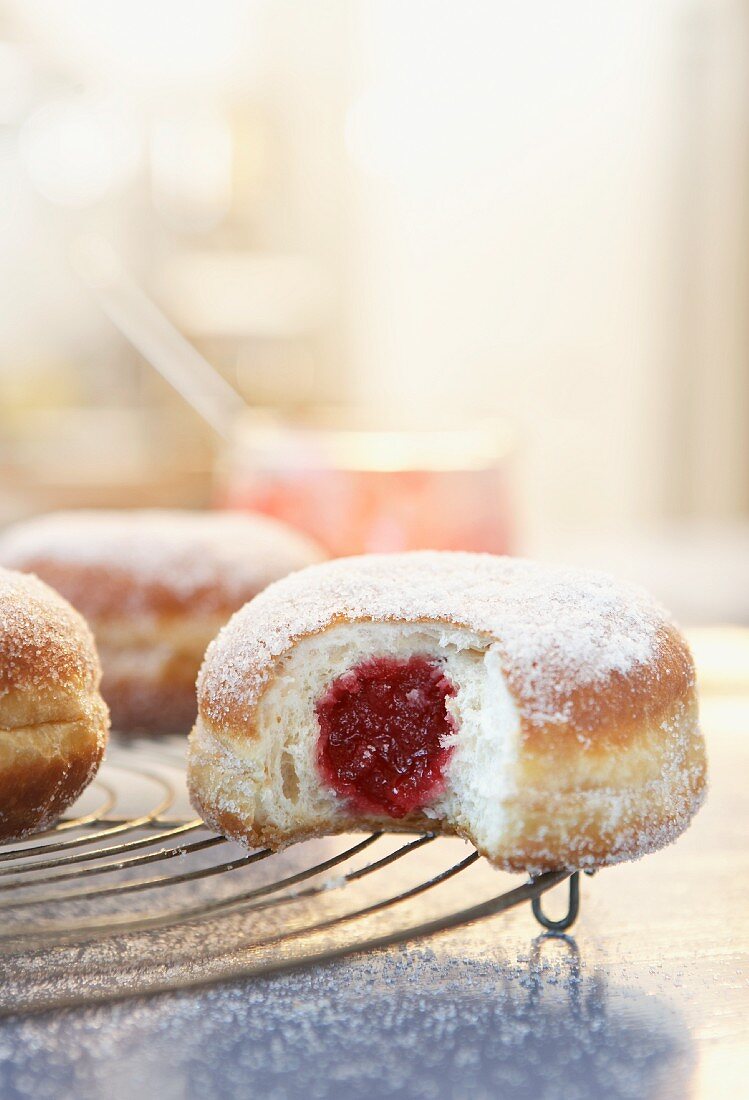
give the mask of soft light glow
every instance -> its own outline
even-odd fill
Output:
[[[717,693],[749,690],[749,629],[737,626],[691,628],[687,633],[695,660],[701,689]]]
[[[0,41],[0,125],[14,125],[20,120],[30,105],[33,92],[33,65],[28,53],[14,42]]]
[[[152,124],[150,144],[150,162],[154,203],[169,222],[179,230],[190,232],[209,230],[219,224],[229,210],[232,193],[233,141],[227,118],[218,110],[202,104],[186,105],[159,113]]]
[[[183,251],[166,265],[160,276],[160,296],[179,325],[191,333],[247,334],[264,338],[286,338],[310,332],[330,307],[331,290],[323,270],[307,257],[296,255],[266,255],[242,251],[214,253],[213,251]]]
[[[21,132],[21,147],[28,174],[38,191],[48,200],[61,206],[82,207],[97,202],[116,189],[122,188],[132,177],[138,166],[140,147],[137,126],[131,114],[122,107],[110,101],[81,97],[51,103],[32,115]]]
[[[246,65],[254,37],[244,33],[249,19],[260,5],[257,0],[82,0],[15,0],[12,6],[18,19],[32,26],[34,34],[47,42],[50,52],[66,58],[75,58],[77,72],[86,71],[101,80],[125,84],[147,93],[188,86],[226,83],[229,75]]]

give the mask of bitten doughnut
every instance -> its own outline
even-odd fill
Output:
[[[108,711],[99,693],[100,668],[92,636],[82,617],[60,596],[35,577],[0,569],[0,841],[15,839],[46,827],[77,798],[95,775],[107,743]]]
[[[324,557],[311,541],[275,520],[255,515],[147,510],[143,511],[86,511],[50,514],[15,526],[0,539],[0,563],[35,573],[59,591],[85,616],[94,632],[103,668],[102,692],[111,710],[113,727],[119,731],[188,732],[196,713],[195,681],[207,644],[232,613],[272,581]]]
[[[210,646],[198,680],[199,715],[190,739],[188,779],[194,805],[212,827],[251,846],[278,848],[303,838],[361,828],[414,829],[458,834],[471,842],[498,867],[519,871],[588,868],[635,858],[670,842],[685,829],[704,796],[706,763],[699,726],[692,657],[681,634],[645,593],[601,575],[488,555],[440,551],[343,559],[308,568],[273,585],[235,615]]]

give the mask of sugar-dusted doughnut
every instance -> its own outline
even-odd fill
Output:
[[[87,619],[95,635],[103,669],[102,691],[112,713],[113,728],[124,731],[187,732],[196,714],[195,680],[206,646],[230,615],[269,583],[324,556],[310,540],[278,522],[258,515],[147,510],[143,511],[85,511],[49,514],[14,526],[0,538],[0,563],[35,573],[62,593]]]
[[[46,827],[77,798],[96,773],[107,743],[108,711],[99,693],[100,670],[93,639],[82,617],[59,595],[35,577],[0,569],[0,841],[18,838]]]
[[[671,841],[686,827],[704,795],[706,763],[699,727],[693,663],[687,644],[665,614],[645,593],[605,576],[487,555],[440,551],[343,559],[306,569],[273,585],[235,615],[210,646],[198,680],[199,716],[190,740],[188,780],[194,805],[211,826],[251,846],[279,847],[306,837],[366,827],[436,831],[464,836],[500,868],[537,872],[557,868],[587,868],[638,857]]]

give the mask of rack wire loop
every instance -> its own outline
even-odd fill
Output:
[[[537,921],[547,930],[554,933],[561,933],[567,931],[575,922],[579,914],[580,898],[579,872],[574,872],[568,878],[568,908],[566,914],[558,920],[551,919],[543,912],[541,895],[535,896],[532,900],[531,905],[533,914]]]

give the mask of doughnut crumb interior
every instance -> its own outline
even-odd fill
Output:
[[[238,612],[210,645],[198,681],[198,718],[190,739],[188,778],[193,804],[211,826],[251,847],[279,848],[304,838],[364,828],[419,830],[461,835],[501,869],[534,873],[558,869],[588,869],[638,857],[673,841],[687,826],[704,797],[706,770],[704,744],[699,728],[694,668],[688,645],[664,611],[641,590],[599,574],[489,555],[452,552],[414,552],[351,558],[312,566],[272,585]]]
[[[109,721],[106,707],[99,692],[100,669],[92,635],[82,617],[63,598],[37,578],[0,568],[0,842],[16,839],[46,828],[78,797],[97,772],[106,744]]]

